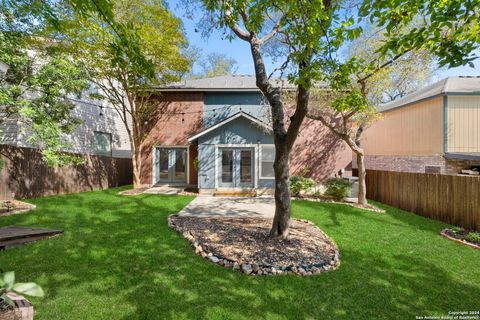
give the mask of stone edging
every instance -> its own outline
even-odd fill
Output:
[[[451,240],[461,244],[469,246],[478,250],[480,250],[480,246],[477,245],[460,239],[458,239],[447,234],[447,231],[450,229],[444,229],[439,233],[443,236]]]
[[[326,234],[312,222],[304,219],[294,219],[311,225],[316,228],[336,247],[334,258],[328,263],[314,264],[299,266],[277,266],[257,264],[257,263],[253,261],[241,264],[236,261],[230,260],[224,257],[214,255],[210,252],[207,251],[199,244],[191,233],[187,231],[183,232],[171,221],[171,217],[178,216],[178,214],[173,214],[168,217],[168,226],[183,235],[183,237],[187,239],[194,249],[196,254],[212,262],[248,275],[282,275],[293,274],[303,276],[309,276],[337,269],[340,267],[340,256],[337,244]]]
[[[12,211],[8,212],[0,213],[0,217],[13,215],[25,213],[36,209],[36,205],[30,204],[31,203],[22,202],[17,200],[13,200],[16,202],[20,202],[28,208],[17,209],[19,210],[17,210],[13,209]]]

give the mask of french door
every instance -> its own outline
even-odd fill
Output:
[[[157,182],[158,183],[187,183],[187,148],[157,148],[156,151]]]
[[[236,188],[250,188],[254,186],[254,171],[253,173],[254,155],[253,148],[219,148],[219,159],[220,157],[219,166],[219,187]]]

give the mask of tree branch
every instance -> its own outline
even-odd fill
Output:
[[[232,31],[241,39],[245,41],[249,42],[251,38],[251,33],[242,29],[238,24],[239,23],[236,23],[231,26]]]
[[[259,40],[259,44],[261,45],[263,44],[275,36],[280,30],[280,26],[283,19],[283,15],[274,26],[271,31],[260,39]]]
[[[413,48],[409,48],[403,52],[398,54],[391,59],[392,60],[387,61],[381,65],[376,68],[364,77],[358,79],[357,82],[358,83],[360,84],[364,82],[371,77],[376,73],[381,70],[392,64],[397,60],[407,53],[413,50]]]

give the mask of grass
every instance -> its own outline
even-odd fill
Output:
[[[294,215],[313,221],[335,240],[340,248],[342,264],[339,270],[312,277],[285,276],[281,277],[253,277],[243,275],[210,263],[195,255],[185,240],[178,234],[167,227],[166,216],[178,211],[190,201],[192,197],[145,195],[130,197],[116,195],[119,189],[105,191],[41,198],[30,201],[38,206],[34,213],[0,218],[0,226],[14,224],[65,229],[65,234],[55,238],[0,252],[0,269],[15,270],[19,281],[36,281],[46,290],[46,298],[31,298],[36,307],[36,320],[47,319],[308,319],[413,319],[417,316],[446,314],[450,311],[478,310],[480,293],[480,252],[445,239],[438,234],[444,224],[385,206],[387,213],[383,215],[341,205],[296,201],[293,206]]]

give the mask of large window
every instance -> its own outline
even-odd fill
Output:
[[[260,178],[274,178],[274,171],[273,167],[275,156],[275,149],[274,145],[262,145],[260,151],[261,155],[260,156],[261,165],[260,174]]]
[[[110,156],[112,155],[112,137],[110,133],[100,132],[94,132],[94,146],[95,154],[99,155]]]

